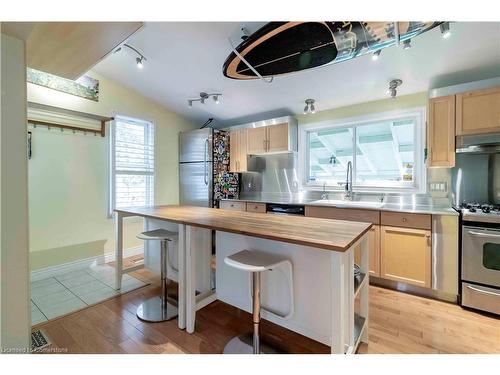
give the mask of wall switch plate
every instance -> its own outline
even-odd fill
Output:
[[[437,192],[446,192],[447,190],[447,183],[445,182],[431,182],[429,188],[430,191]]]

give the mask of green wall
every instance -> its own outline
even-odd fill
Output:
[[[37,127],[33,131],[33,156],[29,163],[30,264],[32,270],[109,253],[114,250],[114,231],[113,220],[108,217],[108,137],[78,134]],[[119,114],[153,121],[156,126],[156,167],[155,196],[156,204],[178,204],[178,131],[194,128],[193,124],[150,99],[95,73],[89,73],[95,78],[100,80],[100,99],[98,103],[28,83],[28,101],[84,112],[108,116]],[[129,218],[124,227],[124,248],[130,248],[142,244],[134,236],[143,230],[142,219]]]

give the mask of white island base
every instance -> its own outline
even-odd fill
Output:
[[[292,265],[262,273],[262,318],[329,346],[333,354],[354,353],[360,342],[368,342],[368,231],[345,251],[328,250],[217,230],[215,231],[216,279],[215,290],[210,287],[210,267],[212,230],[196,226],[175,223],[168,220],[144,216],[146,230],[161,228],[179,231],[179,240],[174,246],[167,276],[179,283],[179,327],[192,334],[195,329],[196,311],[217,299],[251,313],[251,274],[227,266],[224,262],[224,257],[245,249],[254,249],[278,254],[289,259]],[[156,243],[145,243],[145,266],[155,269],[158,263]],[[122,219],[126,216],[143,216],[137,213],[127,212],[117,214],[117,261],[121,254]],[[354,281],[354,250],[359,247],[361,251],[361,276]],[[117,271],[117,287],[120,286],[121,272]]]

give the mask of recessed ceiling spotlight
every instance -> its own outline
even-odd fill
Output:
[[[391,96],[392,99],[396,99],[395,98],[397,94],[397,87],[399,87],[403,83],[401,79],[394,79],[389,82],[389,87],[387,91],[387,94]]]
[[[205,104],[206,100],[212,97],[214,102],[217,104],[221,103],[220,102],[220,97],[222,97],[222,93],[211,93],[201,92],[198,98],[192,99],[188,99],[188,106],[191,107],[193,106],[193,102],[200,102],[201,104]]]
[[[147,58],[135,48],[127,44],[123,44],[123,46],[128,48],[138,54],[138,57],[136,57],[136,64],[138,69],[143,69],[144,66],[144,62],[147,61]],[[122,48],[121,46],[114,50],[114,53],[116,53],[122,50]]]
[[[306,105],[305,105],[303,113],[306,114],[313,114],[316,112],[315,107],[314,105],[315,101],[314,99],[306,99],[305,102]]]
[[[410,49],[411,47],[411,39],[406,39],[408,40],[403,41],[403,49]]]
[[[372,60],[374,61],[378,60],[381,53],[381,50],[379,50],[375,51],[372,55]]]
[[[440,29],[442,36],[443,39],[446,39],[450,37],[451,36],[450,23],[448,22],[442,22],[444,23],[440,24]]]

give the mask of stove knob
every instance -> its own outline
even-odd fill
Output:
[[[490,213],[491,210],[490,207],[483,207],[482,210],[483,213]]]
[[[469,210],[469,212],[473,212],[472,213],[476,212],[476,208],[472,207],[470,207]]]

